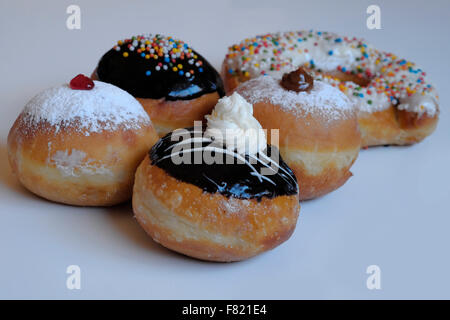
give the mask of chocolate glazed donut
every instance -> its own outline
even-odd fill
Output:
[[[203,120],[204,115],[209,113],[219,98],[225,95],[222,81],[217,71],[212,67],[208,61],[182,41],[161,35],[146,35],[118,41],[117,45],[104,54],[92,76],[93,78],[116,85],[129,93],[139,100],[151,118],[159,134],[163,135],[177,128],[192,126],[194,120]]]
[[[164,170],[170,175],[179,180],[185,182],[195,185],[206,192],[213,193],[217,192],[227,197],[232,197],[243,199],[256,199],[260,202],[262,197],[273,198],[277,196],[290,195],[295,195],[298,191],[297,181],[294,174],[281,157],[275,163],[279,168],[277,173],[259,181],[259,176],[254,174],[255,171],[260,172],[262,168],[266,167],[267,161],[273,154],[277,155],[279,152],[275,146],[267,145],[266,151],[260,152],[254,157],[247,155],[241,156],[246,162],[237,163],[236,158],[237,154],[233,152],[224,155],[222,163],[217,163],[207,164],[203,161],[197,164],[195,162],[195,153],[203,153],[207,147],[225,150],[225,146],[213,144],[207,141],[202,142],[198,147],[200,150],[190,154],[190,164],[182,163],[176,164],[172,161],[171,152],[174,146],[178,143],[178,139],[172,139],[172,133],[162,138],[151,150],[149,154],[152,164]],[[251,161],[256,158],[261,159],[265,159],[265,161]],[[194,135],[194,129],[191,128],[187,130]],[[236,163],[231,165],[228,163]]]
[[[191,163],[177,164],[173,162],[173,151],[177,144],[189,142],[171,135],[177,135],[176,131],[161,139],[152,149],[137,170],[133,196],[133,209],[138,222],[155,241],[170,249],[189,256],[204,260],[226,262],[243,260],[278,246],[289,238],[295,229],[300,207],[297,181],[291,170],[281,158],[276,163],[277,173],[262,177],[260,173],[264,163],[251,158],[267,159],[273,151],[277,153],[277,149],[268,145],[266,151],[260,151],[257,155],[239,154],[230,150],[219,144],[204,140],[200,143],[183,150],[190,157]],[[207,164],[203,161],[196,165],[195,158],[209,151],[224,155],[223,163]],[[196,133],[189,129],[190,133],[196,138]],[[202,129],[197,133],[202,136]]]

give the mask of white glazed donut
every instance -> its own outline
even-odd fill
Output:
[[[267,34],[248,39],[230,47],[222,68],[226,91],[230,94],[240,83],[262,75],[269,75],[278,79],[285,73],[303,66],[313,73],[315,79],[325,81],[338,88],[354,101],[359,109],[359,123],[362,135],[362,146],[393,144],[410,144],[421,140],[433,132],[437,123],[439,111],[437,94],[434,88],[425,78],[425,73],[413,63],[400,58],[393,54],[377,50],[360,39],[343,37],[327,32],[299,31],[293,32]]]

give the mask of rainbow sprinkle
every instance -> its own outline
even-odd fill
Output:
[[[148,60],[153,59],[159,62],[150,70],[144,70],[146,76],[151,76],[152,72],[169,71],[175,72],[181,76],[189,77],[194,74],[194,69],[191,69],[190,72],[186,72],[182,71],[183,67],[190,64],[191,68],[196,67],[198,72],[202,72],[203,61],[198,56],[187,44],[180,40],[158,34],[154,35],[151,34],[147,35],[141,35],[130,37],[132,38],[117,41],[117,43],[112,49],[121,53],[124,58],[128,58],[131,54],[135,54],[144,59]]]
[[[393,104],[408,110],[421,113],[426,112],[432,115],[437,111],[438,96],[433,87],[425,79],[425,73],[413,63],[400,58],[393,54],[377,50],[360,39],[339,36],[328,32],[316,32],[311,30],[304,31],[268,34],[246,39],[239,43],[229,47],[225,60],[225,66],[228,74],[235,76],[243,76],[248,79],[263,75],[278,77],[301,66],[308,68],[312,73],[316,80],[325,81],[339,89],[351,98],[356,99],[361,109],[370,112],[386,108]],[[341,81],[329,74],[335,71],[367,80],[368,84],[362,87],[350,81]],[[416,95],[420,95],[422,99],[416,99]]]

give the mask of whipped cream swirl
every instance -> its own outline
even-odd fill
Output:
[[[211,115],[206,115],[207,123],[207,127],[205,135],[216,141],[225,145],[227,149],[236,151],[241,154],[248,154],[253,155],[266,149],[267,143],[265,133],[257,119],[253,115],[253,106],[249,103],[238,93],[234,92],[231,96],[220,99],[214,109]]]

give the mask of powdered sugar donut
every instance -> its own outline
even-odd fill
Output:
[[[298,31],[268,34],[248,39],[230,47],[223,65],[223,75],[227,92],[234,90],[240,83],[264,74],[279,78],[285,73],[293,70],[300,66],[306,67],[313,74],[314,78],[328,83],[344,92],[359,108],[359,123],[362,135],[362,146],[392,144],[408,144],[420,141],[433,132],[437,124],[439,111],[437,92],[426,78],[426,74],[414,64],[391,53],[380,51],[360,39],[343,37],[327,32]]]
[[[72,80],[71,85],[66,84],[43,91],[30,100],[14,124],[8,136],[8,155],[13,171],[24,186],[32,192],[49,200],[74,205],[90,206],[113,205],[127,200],[131,197],[131,193],[135,169],[146,153],[156,140],[157,135],[148,116],[138,101],[126,92],[112,85],[98,81],[93,81],[80,75]],[[85,88],[77,88],[77,82],[85,85]]]
[[[260,76],[243,83],[235,90],[254,106],[254,116],[266,130],[279,129],[279,142],[271,140],[272,144],[279,145],[280,153],[297,177],[300,187],[300,199],[304,200],[314,198],[330,192],[344,184],[351,175],[350,168],[357,157],[361,142],[357,119],[357,111],[352,102],[339,90],[322,81],[315,81],[301,68],[296,71],[284,75],[281,81],[269,76]]]

